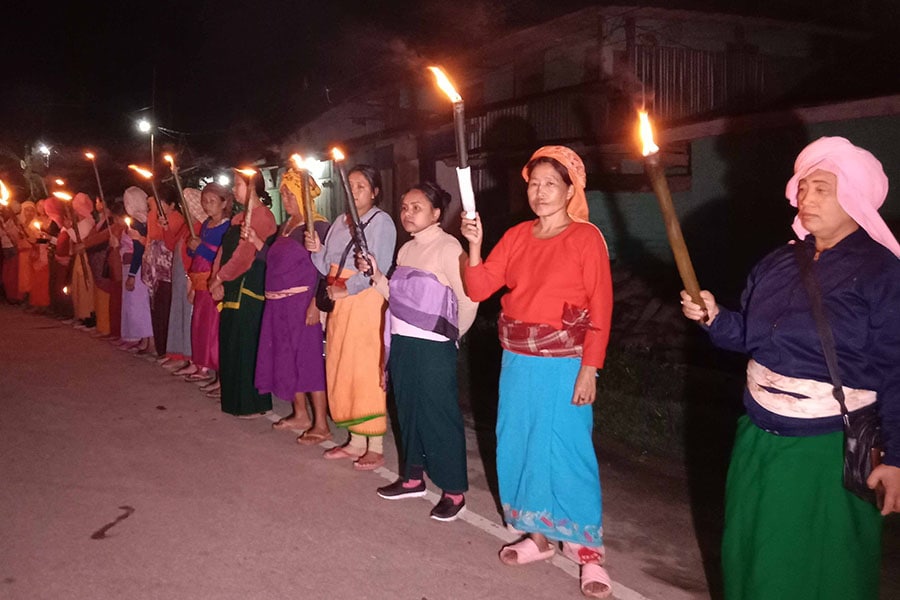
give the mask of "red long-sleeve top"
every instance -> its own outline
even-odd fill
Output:
[[[231,281],[244,274],[251,267],[256,256],[257,251],[254,245],[245,239],[241,239],[237,247],[226,264],[222,265],[217,272],[218,277],[223,281]],[[277,225],[274,216],[268,208],[261,204],[254,204],[251,221],[251,226],[261,240],[266,240],[277,231]],[[242,225],[246,217],[246,210],[233,217],[231,221],[232,227],[238,227]],[[217,263],[221,260],[217,257]]]
[[[548,324],[558,329],[562,327],[563,306],[567,303],[578,308],[589,308],[591,327],[585,337],[582,365],[603,368],[609,338],[613,301],[611,276],[607,246],[600,231],[591,223],[573,222],[561,233],[549,239],[538,239],[532,234],[536,221],[529,221],[513,227],[507,231],[482,264],[464,269],[464,275],[468,296],[475,301],[484,301],[503,286],[509,290],[501,299],[502,312],[508,317],[525,322]]]

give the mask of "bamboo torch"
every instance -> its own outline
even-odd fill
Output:
[[[160,224],[164,225],[168,224],[162,203],[155,185],[155,181],[153,172],[147,169],[131,164],[128,167],[146,179],[150,181],[151,187],[157,208]]]
[[[194,222],[190,214],[184,194],[180,178],[178,173],[178,169],[175,163],[173,156],[169,154],[165,154],[163,157],[165,161],[169,163],[180,199],[181,211],[189,230],[190,235],[193,239],[197,239],[197,236],[194,231]]]
[[[336,147],[332,149],[332,155],[334,162],[338,169],[347,201],[347,207],[352,221],[354,225],[353,230],[355,233],[354,242],[358,250],[365,258],[368,264],[364,274],[370,277],[373,275],[373,268],[369,259],[369,250],[353,195],[350,186],[348,177],[344,169],[343,164],[345,156],[339,148]]]
[[[251,187],[253,184],[253,179],[256,172],[254,169],[235,169],[236,172],[247,178],[246,186],[245,201],[247,214],[245,220],[247,227],[250,227],[252,215]]]
[[[664,171],[660,163],[659,148],[654,142],[652,128],[647,113],[639,110],[640,134],[642,145],[642,154],[645,158],[645,169],[657,198],[666,228],[667,235],[675,260],[678,271],[685,289],[693,301],[704,310],[703,322],[709,320],[705,305],[700,296],[700,288],[675,210],[670,191]]]
[[[63,201],[66,208],[67,214],[72,222],[76,240],[79,245],[83,245],[83,240],[81,236],[79,227],[71,203],[73,196],[67,192],[59,191],[55,191],[52,195]],[[91,279],[83,247],[77,254],[78,254],[86,285],[90,287]]]
[[[305,222],[306,230],[310,235],[314,235],[313,208],[313,201],[311,191],[310,175],[308,170],[304,166],[302,157],[298,154],[293,154],[291,158],[300,174],[302,182],[302,198],[297,199],[298,207],[302,203],[303,212],[305,213]]]
[[[97,165],[96,164],[96,156],[91,152],[85,152],[84,156],[91,161],[95,175],[96,180],[98,185],[98,190],[101,201],[105,207],[106,203]]]
[[[474,193],[471,178],[471,170],[468,164],[465,124],[464,101],[447,76],[439,67],[429,65],[428,69],[435,77],[437,85],[448,97],[451,101],[453,106],[453,114],[454,130],[458,161],[457,174],[460,190],[461,201],[467,219],[474,219],[476,211]]]

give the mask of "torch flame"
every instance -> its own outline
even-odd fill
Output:
[[[247,177],[251,177],[255,175],[256,174],[256,170],[252,169],[235,169],[235,172],[236,171]]]
[[[454,103],[462,102],[462,98],[457,91],[447,76],[439,67],[433,66],[429,66],[428,68],[434,75],[438,86],[449,98]]]
[[[85,152],[84,156],[88,159],[90,160],[94,160],[95,159],[95,155],[91,152]]]
[[[65,184],[65,182],[63,179],[59,178],[58,178],[54,180],[54,181],[56,185],[60,185],[61,186]]]
[[[131,226],[132,220],[131,218],[126,216],[124,219],[126,225],[129,229]]]
[[[138,166],[133,164],[127,166],[131,169],[147,179],[152,179],[153,173],[149,170]]]
[[[170,164],[170,166],[174,167],[174,158],[169,154],[165,154],[164,156],[163,154],[163,159]]]
[[[659,151],[659,147],[654,143],[652,126],[649,120],[648,113],[645,111],[639,111],[640,127],[640,136],[642,144],[642,155],[646,157]]]
[[[0,202],[3,206],[7,206],[10,195],[9,191],[5,184],[0,179]]]
[[[293,153],[290,158],[298,170],[303,170],[303,161],[302,156],[297,153]]]
[[[63,293],[66,295],[68,295],[68,288],[69,287],[65,286],[63,288]]]
[[[35,219],[32,223],[32,225],[35,229],[40,230],[41,228],[41,226],[40,221],[36,220]]]
[[[336,147],[332,149],[332,156],[334,161],[342,161],[345,159],[345,155],[343,153],[339,148]]]
[[[71,201],[73,197],[72,196],[72,195],[66,192],[62,191],[56,191],[52,194],[57,198],[66,201]]]

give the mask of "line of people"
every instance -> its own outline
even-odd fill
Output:
[[[582,565],[581,590],[586,596],[609,597],[612,586],[604,565],[599,472],[592,439],[596,373],[604,361],[612,309],[612,289],[607,249],[600,231],[588,222],[584,165],[569,148],[555,146],[539,149],[523,170],[530,205],[538,218],[508,230],[487,258],[482,260],[483,231],[480,218],[462,219],[461,230],[471,252],[442,228],[451,195],[430,181],[411,186],[400,198],[398,222],[412,238],[397,250],[397,224],[380,206],[383,186],[376,168],[357,164],[347,175],[359,222],[344,214],[332,224],[314,210],[306,215],[301,173],[289,167],[278,187],[288,219],[278,226],[263,181],[235,173],[233,190],[213,183],[183,192],[194,226],[182,219],[177,192],[168,186],[159,187],[160,205],[135,185],[107,210],[80,193],[72,203],[79,222],[68,221],[64,212],[47,212],[61,233],[47,236],[57,262],[69,261],[69,291],[78,325],[132,353],[152,357],[175,375],[203,384],[207,395],[219,397],[223,412],[242,418],[256,418],[272,411],[272,396],[292,404],[292,413],[272,425],[275,430],[301,431],[295,442],[310,447],[334,439],[329,420],[348,437],[324,452],[324,460],[345,461],[361,472],[385,465],[383,441],[388,426],[387,393],[392,389],[400,433],[401,478],[376,490],[380,498],[395,500],[425,496],[427,477],[443,491],[429,517],[452,522],[465,512],[468,477],[464,423],[458,400],[457,359],[459,340],[473,324],[480,302],[506,287],[499,330],[503,350],[498,427],[498,470],[504,518],[523,538],[501,549],[500,560],[510,566],[552,558],[560,541],[564,555]],[[368,255],[354,248],[358,225],[367,239]],[[88,270],[78,267],[86,254]],[[321,192],[312,180],[313,197]]]

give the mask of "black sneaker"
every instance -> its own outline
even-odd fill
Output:
[[[423,479],[416,487],[409,488],[403,486],[405,480],[401,478],[386,486],[381,487],[377,489],[377,494],[382,498],[390,500],[396,500],[401,499],[422,497],[426,495],[426,486]]]
[[[458,504],[454,504],[451,498],[443,494],[441,498],[431,511],[430,516],[434,519],[445,522],[455,521],[459,516],[465,512],[465,498]]]

